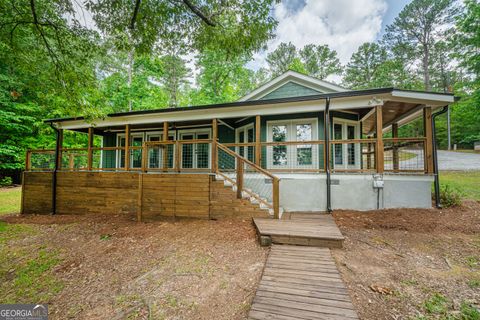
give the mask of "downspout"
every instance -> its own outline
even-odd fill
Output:
[[[330,213],[332,212],[331,205],[331,183],[330,160],[330,150],[329,146],[330,124],[330,116],[329,112],[330,102],[330,97],[326,97],[326,102],[324,116],[324,135],[325,157],[326,184],[327,198],[327,212]]]
[[[51,214],[54,215],[56,214],[56,204],[57,182],[57,172],[60,164],[59,164],[60,142],[60,132],[51,122],[50,124],[51,128],[56,132],[56,139],[55,158],[54,167],[52,179],[52,210]]]
[[[432,115],[431,122],[432,120],[432,140],[434,171],[434,178],[435,200],[435,204],[438,209],[442,208],[442,206],[440,202],[440,190],[439,179],[438,160],[437,151],[436,132],[436,128],[435,121],[436,117],[447,112],[448,110],[448,105],[444,106],[442,110]]]

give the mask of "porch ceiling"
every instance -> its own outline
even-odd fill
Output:
[[[388,101],[384,103],[382,110],[383,120],[383,127],[387,128],[393,123],[397,123],[404,124],[418,117],[421,113],[421,107],[423,106],[414,103],[410,103],[393,101]],[[363,121],[362,129],[364,134],[370,134],[374,132],[376,122],[375,115],[372,111]],[[369,109],[373,111],[373,108]]]

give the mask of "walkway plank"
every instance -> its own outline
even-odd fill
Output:
[[[249,315],[249,319],[256,320],[302,320],[306,319],[313,320],[359,319],[344,284],[332,258],[329,249],[323,248],[280,245],[273,245],[266,263],[263,275],[256,293]]]
[[[295,214],[291,214],[289,220],[283,220],[264,218],[254,218],[254,224],[260,236],[270,237],[272,243],[320,247],[337,248],[341,248],[344,240],[344,238],[334,221],[331,215],[318,213],[311,213],[308,215],[304,214],[299,217]],[[287,253],[292,253],[287,249],[281,249]]]

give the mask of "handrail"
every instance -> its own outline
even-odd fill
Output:
[[[271,206],[262,199],[262,198],[256,195],[245,188],[244,187],[244,163],[248,164],[251,167],[255,170],[272,179],[272,207],[275,220],[280,218],[279,191],[279,184],[280,178],[279,178],[268,171],[262,168],[256,164],[236,153],[220,143],[216,143],[217,148],[236,158],[237,159],[236,176],[236,181],[229,179],[228,180],[236,184],[237,190],[237,197],[241,199],[242,191],[246,192],[251,196],[255,197],[258,201],[267,205],[267,206]],[[227,177],[220,173],[217,169],[216,173],[220,174],[225,177]],[[217,163],[217,167],[219,167]]]

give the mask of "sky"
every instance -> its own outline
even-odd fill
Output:
[[[381,38],[386,25],[390,24],[410,0],[283,0],[274,7],[273,15],[279,23],[276,31],[277,37],[268,43],[268,50],[254,55],[254,60],[247,65],[254,70],[266,66],[265,58],[268,53],[273,50],[282,42],[292,42],[298,49],[307,44],[327,44],[332,49],[336,50],[342,64],[346,64],[359,46],[365,42],[371,42]]]

